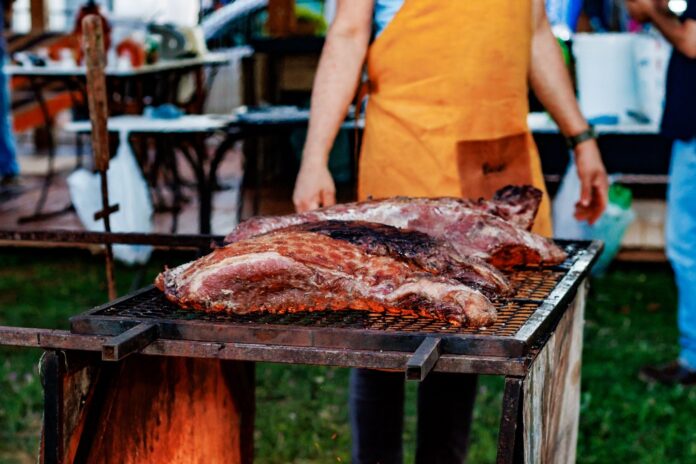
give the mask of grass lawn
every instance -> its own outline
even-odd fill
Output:
[[[578,454],[580,463],[696,463],[696,389],[672,388],[646,385],[636,379],[636,371],[643,364],[671,359],[676,356],[675,291],[670,273],[665,269],[635,269],[612,270],[606,277],[595,280],[587,311],[583,373],[582,415]],[[256,456],[259,463],[312,463],[349,462],[349,433],[346,403],[348,370],[328,368],[259,364],[257,368],[257,407]],[[0,249],[0,325],[67,328],[67,318],[106,300],[102,260],[78,251],[24,251]],[[0,347],[0,463],[35,463],[42,402],[37,367],[40,351]],[[481,379],[470,462],[494,462],[502,384],[500,378],[486,377]],[[406,462],[412,462],[415,424],[415,385],[409,384],[408,392],[405,439]],[[125,268],[118,268],[120,293],[128,290],[135,272]],[[150,281],[166,261],[159,257],[147,269],[145,281]]]

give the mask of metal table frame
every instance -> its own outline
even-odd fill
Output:
[[[109,69],[107,74],[109,88],[119,87],[125,90],[130,86],[134,87],[139,98],[131,99],[140,103],[132,108],[127,108],[128,103],[124,101],[122,107],[115,110],[115,114],[133,112],[141,113],[144,105],[142,96],[144,91],[143,80],[146,77],[153,80],[153,89],[158,92],[159,102],[176,102],[176,91],[182,78],[192,72],[197,82],[196,91],[189,102],[183,102],[184,106],[192,108],[196,112],[200,112],[205,99],[205,89],[209,88],[216,74],[217,68],[227,62],[225,57],[215,56],[167,62],[130,70]],[[25,68],[21,66],[5,66],[5,72],[11,77],[19,77],[27,79],[41,111],[47,132],[48,158],[48,169],[43,181],[40,195],[32,215],[20,218],[19,222],[24,223],[44,220],[73,210],[72,203],[57,211],[44,212],[44,207],[55,176],[54,162],[56,154],[55,140],[52,133],[53,122],[43,89],[55,81],[65,86],[73,103],[73,107],[86,109],[87,103],[86,72],[84,67],[77,67],[52,69],[44,67]],[[77,168],[82,166],[82,141],[78,134],[77,141]],[[203,76],[203,70],[210,68],[211,72],[206,80]],[[80,103],[75,98],[75,93],[82,95]],[[168,85],[163,86],[156,84],[164,80]],[[162,93],[160,87],[169,90],[166,94]]]

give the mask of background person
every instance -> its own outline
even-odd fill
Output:
[[[10,106],[9,83],[4,70],[0,69],[0,189],[5,190],[15,186],[18,182],[19,169],[16,158],[16,150],[14,138],[10,121]],[[6,58],[5,23],[6,19],[11,17],[12,0],[0,0],[2,3],[0,22],[0,66],[4,65]]]
[[[643,368],[640,374],[643,379],[668,384],[696,385],[696,181],[696,86],[696,0],[690,0],[683,15],[679,18],[669,10],[667,1],[647,0],[627,0],[627,6],[633,18],[641,22],[652,22],[674,47],[668,70],[667,81],[666,104],[662,122],[662,134],[674,139],[672,153],[667,201],[666,242],[667,254],[674,271],[679,294],[678,303],[678,320],[681,350],[679,359],[662,366],[651,366]]]

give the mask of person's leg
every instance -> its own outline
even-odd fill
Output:
[[[402,442],[403,424],[404,382],[405,378],[402,372],[387,372],[365,369],[353,369],[350,376],[349,399],[350,418],[352,434],[352,464],[401,464],[403,460]]]
[[[418,437],[416,455],[416,464],[459,464],[466,461],[471,423],[477,387],[477,376],[465,374],[442,374],[432,373],[420,384],[418,400]]]
[[[696,369],[696,181],[696,139],[686,142],[676,141],[673,148],[668,195],[668,209],[666,233],[667,243],[667,253],[674,270],[679,293],[678,316],[681,352],[680,357],[681,362],[691,369]]]
[[[9,86],[7,76],[0,69],[0,178],[7,177],[12,177],[18,175],[19,171],[16,159],[16,151],[14,139],[10,122],[10,109]],[[4,53],[2,53],[0,47],[0,67],[4,62]]]

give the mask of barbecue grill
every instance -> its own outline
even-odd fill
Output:
[[[498,446],[498,463],[526,462],[575,463],[580,387],[579,381],[583,315],[587,276],[602,247],[597,242],[559,242],[570,253],[567,261],[557,268],[516,270],[510,276],[515,289],[513,297],[498,302],[499,318],[495,325],[484,329],[455,328],[445,323],[419,318],[351,311],[239,316],[183,311],[168,303],[154,288],[147,288],[72,318],[70,331],[0,327],[0,344],[38,347],[45,350],[41,365],[44,388],[44,417],[41,446],[42,463],[86,462],[131,463],[212,462],[251,463],[253,459],[254,376],[251,361],[278,362],[405,370],[408,379],[422,380],[430,371],[504,375],[505,385]],[[114,285],[109,248],[112,242],[207,247],[211,237],[186,237],[109,233],[108,216],[119,208],[108,202],[106,175],[102,176],[103,211],[94,216],[104,220],[106,233],[47,232],[6,232],[11,240],[56,240],[106,244],[107,274],[111,291]],[[105,142],[106,118],[103,72],[101,21],[93,16],[85,24],[90,73],[90,102],[96,165],[103,174],[108,167],[108,147]]]
[[[514,290],[512,297],[495,302],[500,316],[495,324],[486,328],[473,329],[422,318],[352,310],[279,314],[235,315],[184,310],[167,301],[157,289],[148,287],[71,318],[71,332],[34,329],[0,328],[0,344],[43,347],[48,353],[43,362],[46,407],[43,438],[44,462],[68,462],[70,440],[75,440],[88,450],[103,445],[83,445],[98,440],[84,427],[77,432],[69,424],[69,410],[75,407],[76,379],[88,372],[110,372],[110,366],[121,366],[121,372],[147,372],[152,359],[170,360],[188,358],[234,361],[274,362],[404,370],[408,379],[422,380],[430,371],[503,375],[506,379],[499,439],[498,462],[573,462],[575,441],[577,430],[579,395],[579,361],[582,345],[582,325],[587,276],[602,247],[599,242],[557,241],[568,252],[568,260],[558,267],[539,269],[519,269],[508,273]],[[238,433],[244,453],[238,453],[238,462],[251,462],[254,448],[244,442],[253,442],[253,393],[242,396],[252,403],[249,419]],[[109,398],[109,382],[94,381],[96,393],[80,393],[83,398]],[[92,399],[92,420],[98,423],[108,407]],[[563,408],[547,407],[543,401],[563,404]],[[248,365],[235,373],[248,376]]]
[[[71,319],[71,332],[84,335],[117,336],[130,329],[119,343],[141,348],[143,344],[134,341],[154,338],[145,327],[157,327],[157,336],[164,339],[218,342],[257,343],[301,347],[401,351],[414,351],[428,336],[441,339],[441,353],[448,354],[518,357],[526,354],[534,343],[548,334],[548,329],[574,294],[596,256],[597,244],[577,242],[559,242],[569,255],[565,263],[554,268],[538,269],[519,269],[508,274],[513,288],[513,296],[496,302],[499,316],[496,324],[483,328],[454,327],[446,322],[417,317],[351,310],[274,314],[254,313],[242,315],[181,309],[166,300],[159,290],[149,287]],[[121,349],[117,359],[105,353],[106,359],[117,360],[128,355],[129,351]]]

